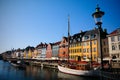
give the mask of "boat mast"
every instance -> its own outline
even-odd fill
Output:
[[[70,37],[70,16],[68,14],[68,62],[69,60],[69,54],[70,50],[69,52],[70,43],[70,39],[69,41]]]

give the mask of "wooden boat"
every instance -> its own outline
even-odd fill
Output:
[[[70,26],[69,21],[69,16],[68,19],[68,56],[67,63],[63,63],[65,64],[61,63],[58,65],[58,69],[59,71],[64,73],[76,75],[87,76],[95,76],[99,75],[99,67],[101,66],[96,66],[92,65],[92,59],[91,62],[79,61],[75,63],[76,62],[70,62],[69,57],[69,49],[70,43],[69,45],[70,41],[69,43],[70,39],[69,41],[70,35],[69,31],[70,27],[69,24]]]
[[[90,66],[88,62],[86,62],[81,61],[81,62],[76,63],[78,64],[65,64],[67,65],[63,64],[58,65],[58,67],[59,71],[67,74],[77,75],[84,76],[98,76],[99,74],[99,66],[93,67],[95,68],[90,68]]]

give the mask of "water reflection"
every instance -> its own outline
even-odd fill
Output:
[[[27,77],[31,76],[33,79],[38,80],[53,80],[57,79],[57,70],[53,69],[43,68],[42,69],[39,67],[28,66],[26,69],[25,76],[29,76]]]
[[[55,69],[45,68],[36,67],[34,66],[35,67],[31,66],[27,66],[26,69],[20,69],[13,66],[9,63],[7,62],[0,61],[0,80],[100,80],[97,78],[83,77],[71,75],[66,74],[62,73]]]

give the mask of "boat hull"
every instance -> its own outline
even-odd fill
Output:
[[[98,76],[99,72],[98,70],[80,70],[72,69],[58,65],[58,67],[59,71],[67,74],[77,75],[84,76]]]

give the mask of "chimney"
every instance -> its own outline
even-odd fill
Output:
[[[104,29],[104,32],[107,33],[107,29]]]
[[[96,27],[94,27],[94,30],[96,30]]]
[[[81,33],[84,31],[80,30],[80,34]]]

